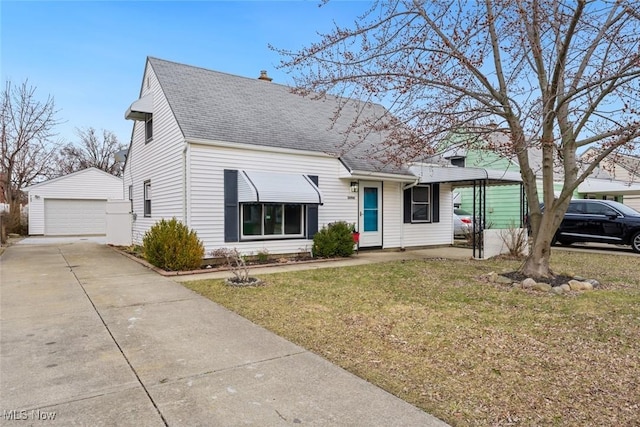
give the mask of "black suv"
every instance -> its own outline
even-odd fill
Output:
[[[565,245],[576,242],[593,242],[626,245],[630,245],[634,252],[640,252],[640,213],[625,205],[614,201],[583,199],[585,200],[571,200],[569,207],[559,228],[553,240]]]

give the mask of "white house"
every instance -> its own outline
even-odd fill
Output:
[[[616,153],[614,153],[605,158],[600,164],[600,168],[606,170],[609,176],[601,179],[583,183],[578,188],[579,192],[585,194],[585,198],[610,199],[614,198],[635,209],[640,211],[640,157]],[[593,148],[589,148],[581,155],[581,159],[588,163],[599,153]]]
[[[106,233],[106,203],[108,199],[123,199],[123,180],[96,168],[92,167],[74,173],[30,186],[23,189],[28,192],[29,208],[29,235],[102,235]]]
[[[291,88],[271,82],[264,72],[259,79],[241,77],[148,57],[138,99],[126,110],[125,117],[134,121],[132,136],[123,176],[133,208],[133,241],[140,243],[145,232],[160,219],[175,217],[196,231],[207,252],[220,247],[235,248],[245,253],[266,249],[271,253],[289,253],[311,249],[313,234],[327,224],[339,220],[357,224],[361,248],[391,248],[451,244],[453,239],[451,184],[447,182],[420,183],[421,178],[408,167],[382,163],[374,153],[383,150],[384,134],[372,132],[360,144],[349,146],[348,126],[358,114],[374,119],[389,114],[380,105],[364,104],[333,97],[314,100],[291,93]],[[332,118],[339,103],[344,106],[340,119],[333,124]]]

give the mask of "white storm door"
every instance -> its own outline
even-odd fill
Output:
[[[382,247],[382,182],[375,182],[361,181],[359,187],[359,225],[358,229],[360,233],[360,247]]]

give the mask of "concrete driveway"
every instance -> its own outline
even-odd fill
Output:
[[[46,245],[51,244],[56,245],[81,242],[90,242],[102,244],[106,244],[106,236],[30,236],[21,239],[15,244],[22,245]]]
[[[443,422],[330,363],[134,262],[103,245],[81,241],[39,245],[22,244],[9,247],[0,259],[0,425],[13,425],[49,425],[214,426],[256,425],[261,426],[300,425],[399,426],[442,426]]]

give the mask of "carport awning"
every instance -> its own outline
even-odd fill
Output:
[[[316,185],[308,176],[301,174],[291,174],[240,170],[238,174],[238,202],[271,203],[321,204],[322,204],[322,193]]]
[[[409,169],[414,175],[419,176],[419,183],[437,183],[441,182],[460,183],[469,183],[479,180],[483,180],[490,184],[517,184],[523,182],[519,172],[493,170],[480,168],[460,167],[453,166],[447,167],[424,164],[412,164]]]
[[[152,93],[150,93],[133,102],[127,110],[125,114],[125,119],[135,120],[140,121],[144,121],[146,117],[146,114],[153,114],[153,98]]]

